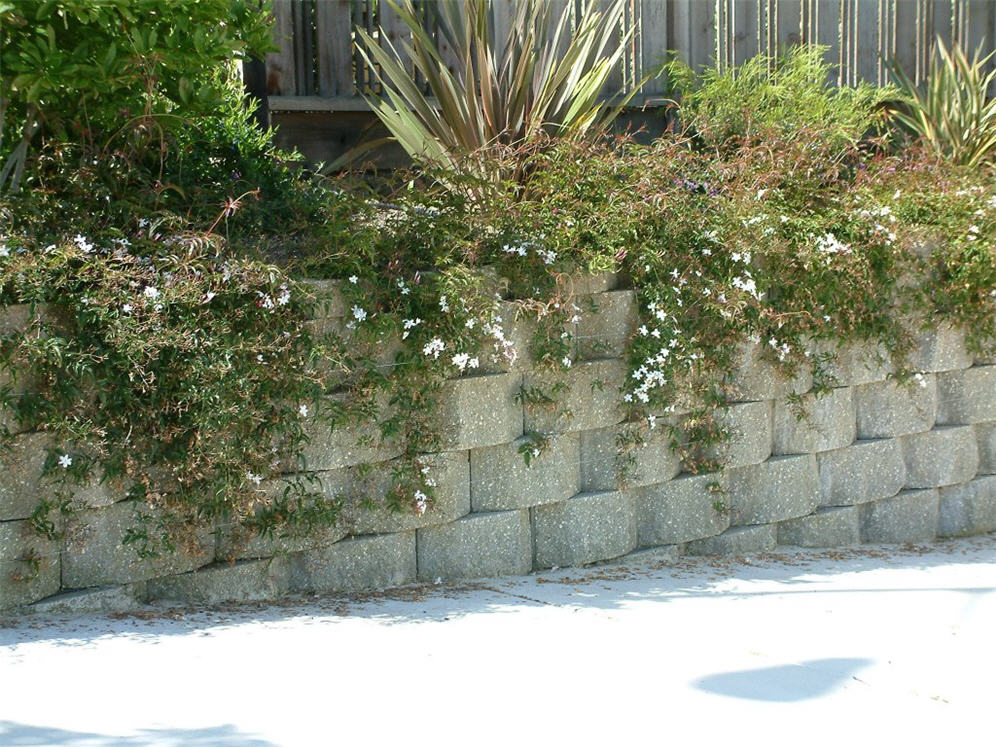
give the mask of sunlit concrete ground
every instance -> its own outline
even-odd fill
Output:
[[[44,619],[36,617],[0,621],[0,745],[349,745],[718,744],[995,744],[996,733],[996,534],[921,548],[878,547],[839,551],[764,555],[734,560],[644,556],[621,563],[457,586],[423,587],[370,597],[297,599],[287,603],[196,610],[158,606],[133,615]]]

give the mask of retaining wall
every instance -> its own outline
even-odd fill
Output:
[[[309,469],[319,472],[327,495],[350,496],[341,524],[308,537],[237,537],[227,528],[203,532],[185,552],[166,558],[139,560],[121,541],[136,508],[112,490],[96,485],[78,496],[82,509],[66,519],[61,540],[46,540],[31,531],[27,519],[47,489],[41,480],[46,435],[19,433],[0,473],[0,609],[29,606],[37,611],[110,607],[159,598],[204,602],[275,597],[288,592],[355,592],[429,581],[492,576],[609,560],[639,549],[665,547],[687,554],[755,553],[783,545],[817,547],[916,542],[996,530],[996,360],[972,360],[958,331],[942,326],[921,337],[911,365],[923,374],[911,388],[897,385],[867,345],[843,349],[835,371],[839,386],[818,399],[807,393],[813,383],[807,372],[785,381],[747,345],[735,378],[735,400],[723,417],[734,434],[722,473],[684,474],[661,428],[629,454],[621,478],[617,439],[626,434],[620,392],[628,373],[621,354],[636,317],[634,292],[617,288],[613,275],[587,279],[579,289],[594,300],[599,312],[584,315],[577,329],[578,361],[562,377],[568,385],[554,410],[529,407],[517,395],[522,387],[550,382],[522,356],[509,366],[446,382],[438,415],[444,451],[427,457],[438,486],[435,506],[423,515],[364,510],[355,503],[364,492],[380,496],[388,485],[397,449],[370,441],[373,426],[335,431],[315,427],[307,453]],[[526,466],[518,450],[528,432],[549,434],[549,451]],[[520,343],[528,336],[528,320],[511,322],[508,337]],[[325,323],[341,327],[345,306],[333,304]],[[38,552],[38,568],[31,574],[21,559],[28,547]],[[8,309],[0,328],[13,329],[24,309]],[[788,396],[800,394],[809,417],[799,420]],[[506,324],[515,316],[509,303]]]

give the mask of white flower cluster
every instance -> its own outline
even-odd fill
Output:
[[[488,336],[492,338],[495,350],[497,355],[503,358],[509,363],[513,363],[517,358],[517,353],[514,347],[514,343],[506,338],[503,327],[501,326],[502,318],[497,315],[492,321],[483,323],[482,328],[483,332]]]
[[[859,211],[859,215],[864,218],[873,222],[873,232],[884,234],[888,244],[892,244],[896,238],[896,234],[880,221],[886,219],[891,224],[896,223],[896,218],[889,206],[882,207],[869,210],[866,209]]]
[[[758,293],[755,281],[751,276],[749,272],[745,272],[744,277],[736,276],[731,282],[732,287],[746,292],[750,294],[755,298],[760,299],[762,295]]]
[[[88,254],[92,252],[94,247],[93,243],[88,241],[85,237],[80,234],[78,234],[72,239],[81,252]]]
[[[773,337],[768,340],[768,344],[775,350],[778,355],[779,361],[784,361],[787,356],[791,351],[791,347],[786,343],[779,343],[776,338]]]
[[[434,337],[431,341],[424,346],[422,351],[425,356],[431,356],[435,359],[438,359],[440,354],[445,348],[445,343],[438,337]]]
[[[416,514],[420,516],[424,514],[428,507],[428,496],[421,490],[414,491],[415,509]]]
[[[542,248],[541,245],[531,242],[519,242],[511,244],[506,244],[502,247],[502,251],[507,254],[523,257],[527,256],[527,249],[532,248],[537,256],[547,265],[553,264],[557,259],[557,255],[555,251]],[[541,234],[540,238],[546,237]]]
[[[451,362],[455,366],[462,372],[467,369],[475,369],[479,367],[479,359],[476,357],[470,357],[470,355],[466,353],[458,353],[452,357]]]
[[[832,233],[829,232],[820,237],[813,237],[817,250],[824,254],[850,254],[852,250],[848,244],[842,242]]]
[[[408,338],[410,334],[412,329],[424,321],[420,318],[413,319],[403,319],[403,326],[404,330],[402,336],[403,340]]]

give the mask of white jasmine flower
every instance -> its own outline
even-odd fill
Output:
[[[261,475],[257,475],[250,471],[247,471],[246,476],[246,480],[253,483],[257,486],[261,484],[262,480],[263,479]]]
[[[93,249],[93,244],[80,234],[77,234],[73,239],[73,241],[80,250],[84,253],[90,253]]]
[[[439,301],[439,307],[443,313],[449,312],[450,308],[448,304],[446,295],[441,295]]]
[[[72,465],[73,461],[71,456],[67,454],[64,454],[59,457],[58,462],[59,466],[64,469],[68,469]]]
[[[544,264],[549,265],[555,261],[557,256],[555,251],[549,250],[537,249],[536,252],[539,257],[543,260]]]
[[[423,347],[423,353],[426,357],[431,355],[434,359],[438,359],[439,355],[445,348],[445,344],[439,337],[435,337]]]
[[[355,275],[351,275],[348,279],[348,281],[352,284],[357,284],[358,282],[358,277]]]
[[[567,368],[570,368],[572,364],[572,361],[569,356],[565,356],[561,361],[562,365]]]
[[[428,507],[428,498],[426,494],[420,490],[416,490],[414,494],[415,502],[415,510],[418,515],[424,514]]]
[[[354,318],[357,322],[361,322],[365,321],[368,315],[366,311],[357,305],[352,306],[352,313]]]
[[[817,249],[824,254],[851,253],[851,247],[837,239],[833,233],[828,233],[823,236],[815,239]]]
[[[146,298],[153,299],[157,298],[160,294],[159,290],[153,286],[144,286],[143,294]]]
[[[309,413],[309,409],[307,404],[301,404],[298,410],[300,417],[308,417]]]
[[[126,303],[121,306],[122,311],[126,314],[130,314],[132,312],[133,308],[131,304],[127,303]]]
[[[464,371],[468,366],[470,358],[469,354],[461,352],[453,356],[451,360],[452,364],[457,367],[460,371]]]

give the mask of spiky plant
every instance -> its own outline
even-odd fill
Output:
[[[894,60],[890,64],[890,70],[902,90],[903,100],[892,109],[893,116],[940,156],[954,163],[970,166],[992,163],[996,154],[996,99],[988,97],[988,91],[996,79],[996,70],[985,73],[985,66],[996,53],[991,52],[983,57],[981,45],[970,59],[957,43],[949,50],[939,37],[934,47],[926,83],[922,88],[916,86]]]
[[[467,157],[476,154],[469,167],[480,176],[494,176],[488,165],[487,148],[495,146],[520,145],[541,136],[578,137],[610,122],[639,89],[618,92],[611,107],[601,95],[633,32],[619,33],[625,0],[615,0],[604,12],[596,9],[594,0],[585,0],[573,29],[570,2],[557,17],[546,0],[524,0],[515,4],[508,32],[496,40],[491,0],[441,0],[434,4],[439,37],[453,50],[445,59],[432,35],[426,30],[411,0],[386,0],[411,34],[411,42],[402,41],[396,46],[380,34],[383,45],[359,28],[360,51],[381,87],[382,95],[367,95],[370,105],[394,138],[415,161],[435,168],[452,169],[468,165]],[[409,70],[406,59],[425,83],[424,90]]]

